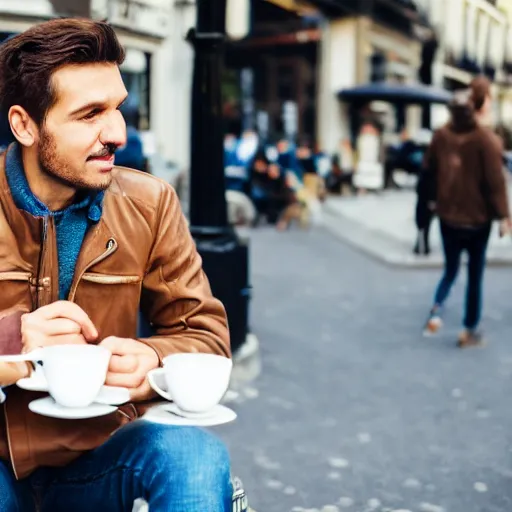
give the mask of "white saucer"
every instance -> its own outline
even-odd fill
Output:
[[[223,405],[217,405],[208,415],[199,417],[198,416],[188,417],[183,416],[184,413],[178,409],[174,403],[166,403],[150,408],[141,418],[156,423],[183,426],[193,426],[204,427],[220,425],[234,421],[238,415],[234,411]]]
[[[95,400],[95,403],[107,405],[121,405],[130,401],[130,393],[128,389],[123,387],[117,387],[104,385],[101,389]]]
[[[216,407],[208,411],[199,413],[185,411],[179,407],[175,402],[170,402],[168,410],[174,414],[181,417],[189,419],[206,419],[214,416],[218,414]]]
[[[103,386],[96,398],[95,403],[107,405],[120,405],[130,401],[130,394],[127,388],[108,386]],[[37,369],[30,377],[21,379],[16,382],[16,385],[22,389],[30,391],[41,392],[48,392],[48,386],[42,370]]]
[[[117,407],[115,406],[96,403],[84,408],[74,408],[64,407],[56,403],[54,399],[50,397],[40,398],[29,403],[28,407],[34,413],[49,417],[63,419],[81,419],[92,418],[106,415],[116,411]]]
[[[48,388],[46,380],[42,374],[34,374],[27,378],[23,378],[17,381],[16,385],[21,388],[29,391],[44,392],[48,392]]]

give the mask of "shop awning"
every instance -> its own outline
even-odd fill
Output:
[[[373,101],[383,101],[395,104],[429,104],[433,103],[442,104],[447,104],[453,95],[448,91],[437,87],[420,84],[402,84],[386,83],[382,83],[371,83],[344,89],[338,92],[338,96],[342,101],[363,103]]]

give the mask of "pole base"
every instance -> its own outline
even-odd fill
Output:
[[[245,342],[249,329],[249,308],[250,294],[249,271],[249,250],[248,241],[241,241],[233,231],[230,236],[225,236],[217,238],[204,237],[196,235],[195,239],[198,251],[203,260],[203,268],[209,280],[213,295],[223,303],[227,313],[231,339],[231,349],[234,354]]]

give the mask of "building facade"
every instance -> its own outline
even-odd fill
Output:
[[[314,139],[316,131],[316,96],[318,73],[318,47],[321,35],[318,25],[318,13],[310,5],[289,0],[253,0],[252,5],[252,24],[250,37],[228,43],[226,60],[228,69],[225,88],[226,114],[232,131],[257,129],[264,139],[275,140],[282,137]],[[236,101],[239,94],[239,107],[234,113],[230,109],[232,101]],[[238,124],[229,121],[240,116]]]
[[[421,65],[422,43],[416,29],[425,24],[419,15],[414,4],[406,0],[385,1],[371,0],[358,1],[354,0],[318,0],[313,3],[320,9],[324,17],[321,27],[322,33],[319,62],[319,87],[317,93],[317,110],[318,140],[321,147],[329,153],[340,153],[340,145],[354,138],[354,113],[350,111],[350,106],[340,102],[338,95],[340,90],[360,84],[375,81],[383,81],[397,83],[414,83],[418,81],[418,71]],[[413,131],[421,126],[421,112],[419,108],[410,108],[404,113],[403,126],[391,128]],[[386,119],[396,119],[393,108],[388,105],[383,104],[378,107],[387,114]]]
[[[496,124],[512,125],[512,2],[508,0],[416,0],[418,8],[422,14],[428,18],[435,29],[439,45],[433,68],[433,77],[436,84],[451,90],[466,86],[476,74],[485,74],[492,80],[495,103],[494,120]],[[448,23],[448,20],[461,20],[457,23]]]
[[[414,31],[411,19],[418,16],[414,5],[406,0],[253,0],[253,22],[250,37],[231,46],[228,52],[228,65],[240,72],[241,92],[242,128],[251,126],[268,133],[271,140],[284,136],[298,140],[307,139],[328,153],[338,152],[342,141],[350,137],[351,125],[347,109],[338,98],[339,90],[375,79],[376,62],[379,58],[385,62],[383,80],[409,83],[416,81],[421,58],[421,43]],[[417,111],[408,116],[406,123],[419,123],[420,115]],[[247,92],[252,95],[253,101],[246,101]],[[249,88],[242,78],[250,78]]]
[[[243,123],[258,126],[257,120],[259,115],[271,132],[282,135],[286,108],[291,104],[295,110],[296,125],[292,131],[298,138],[305,136],[317,142],[318,146],[329,153],[339,152],[340,143],[349,139],[353,130],[347,105],[340,102],[337,95],[340,90],[370,81],[383,80],[389,82],[412,83],[422,82],[450,90],[465,87],[476,74],[485,73],[492,80],[495,99],[495,120],[497,124],[512,125],[512,0],[253,0],[253,30],[250,38],[237,44],[234,67],[250,78],[248,92],[253,101],[242,99]],[[412,107],[406,110],[404,127],[397,121],[395,128],[405,128],[410,134],[427,125],[434,128],[447,121],[446,107],[434,106],[425,111]],[[380,105],[380,109],[391,111],[390,106]]]

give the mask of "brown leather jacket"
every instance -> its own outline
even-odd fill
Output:
[[[139,340],[154,348],[160,359],[173,352],[210,352],[230,357],[229,336],[225,311],[221,303],[213,297],[176,194],[170,185],[147,174],[116,167],[113,181],[105,195],[102,219],[86,235],[78,261],[69,297],[87,312],[100,333],[100,340],[110,336],[136,338],[139,304],[157,333],[154,337]],[[5,153],[0,159],[0,353],[15,353],[21,350],[20,323],[21,313],[58,300],[58,269],[55,227],[52,219],[35,218],[15,206],[5,177]],[[29,402],[41,395],[11,386],[0,419],[0,458],[10,460],[17,478],[24,478],[39,466],[61,466],[67,464],[84,452],[98,447],[120,426],[139,417],[147,409],[151,396],[146,402],[123,405],[116,413],[100,418],[74,421],[53,419],[33,414],[28,409]]]
[[[467,227],[477,227],[488,223],[496,219],[504,219],[510,217],[509,209],[507,185],[503,164],[503,147],[501,139],[488,128],[478,123],[470,107],[464,101],[463,96],[460,101],[456,98],[450,107],[452,116],[450,122],[436,131],[425,157],[426,176],[433,182],[429,187],[432,193],[430,199],[436,202],[438,215],[443,221],[454,226]]]

